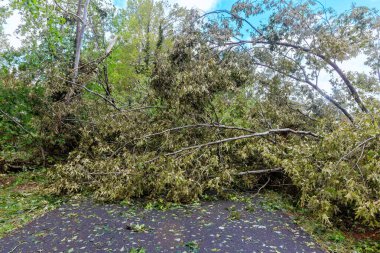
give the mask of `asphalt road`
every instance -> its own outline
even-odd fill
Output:
[[[256,201],[250,204],[241,202],[223,201],[214,201],[164,211],[125,207],[118,205],[102,205],[89,202],[84,202],[80,204],[67,204],[34,221],[4,238],[0,239],[0,252],[24,252],[28,253],[37,252],[78,252],[82,253],[111,252],[154,252],[221,252],[225,253],[252,252],[268,252],[295,253],[299,252],[320,253],[324,252],[310,236],[295,224],[290,217],[279,211],[271,212],[266,210]],[[137,251],[132,251],[140,248],[145,250]]]

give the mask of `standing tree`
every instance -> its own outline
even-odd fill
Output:
[[[218,18],[210,22],[207,27],[210,33],[214,34],[213,40],[216,45],[230,49],[234,47],[243,47],[251,54],[254,64],[259,71],[270,72],[284,80],[292,80],[301,89],[308,87],[331,103],[347,117],[350,121],[354,122],[352,111],[356,105],[363,113],[369,113],[369,109],[364,103],[369,91],[371,91],[380,84],[375,82],[371,87],[362,86],[355,76],[341,68],[340,63],[352,59],[363,53],[373,41],[373,29],[376,24],[376,12],[364,7],[354,7],[349,11],[339,15],[332,10],[324,8],[318,1],[310,0],[297,3],[285,0],[279,1],[252,1],[246,0],[235,3],[230,11],[226,10],[214,11],[207,14],[207,18],[215,14]],[[347,94],[342,97],[330,95],[321,86],[321,75],[329,75],[331,86],[340,90],[340,95]],[[263,17],[269,17],[267,22],[263,21]]]

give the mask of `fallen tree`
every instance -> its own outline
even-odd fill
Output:
[[[128,1],[128,9],[113,12],[102,0],[55,1],[42,5],[42,1],[14,2],[13,6],[24,14],[26,21],[21,28],[26,38],[24,47],[10,56],[1,52],[0,62],[13,61],[1,69],[0,120],[0,136],[1,164],[11,164],[16,170],[33,161],[38,165],[52,165],[50,176],[54,192],[61,194],[88,193],[100,200],[111,201],[144,197],[179,202],[191,202],[212,194],[223,197],[233,190],[252,190],[259,192],[276,184],[276,190],[287,191],[289,184],[298,203],[317,214],[328,225],[338,214],[379,227],[380,203],[378,194],[380,190],[379,111],[378,52],[374,31],[379,29],[379,20],[374,11],[363,7],[355,7],[340,15],[320,7],[316,1],[238,1],[229,11],[217,11],[200,16],[197,12],[174,7],[168,11],[162,1]],[[344,69],[342,62],[364,55],[374,73],[359,73]],[[42,87],[37,93],[29,89],[13,90],[17,87]],[[107,34],[116,34],[117,40],[109,41]],[[21,164],[14,162],[13,157],[23,157]],[[260,24],[252,20],[259,17],[264,18]],[[326,82],[332,89],[326,90]]]

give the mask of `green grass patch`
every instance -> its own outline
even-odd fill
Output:
[[[321,223],[314,214],[304,209],[297,206],[290,197],[272,191],[268,191],[263,194],[264,196],[263,200],[261,204],[264,209],[268,211],[275,211],[280,210],[285,212],[292,216],[293,216],[295,222],[311,235],[321,246],[329,252],[340,253],[371,253],[380,252],[380,241],[376,238],[367,237],[368,234],[379,234],[380,231],[375,231],[370,228],[363,228],[363,232],[355,228],[347,229],[349,228],[339,228],[335,226],[327,226]],[[354,235],[362,237],[359,239]]]
[[[185,246],[189,251],[189,253],[198,253],[200,249],[200,247],[197,241],[190,241],[186,243]]]
[[[63,199],[49,194],[45,187],[47,169],[41,169],[39,170],[22,172],[11,174],[0,174],[0,238],[3,237],[15,229],[21,227],[36,218],[53,209],[62,203]]]
[[[146,253],[146,250],[143,248],[133,248],[128,252],[131,253]]]

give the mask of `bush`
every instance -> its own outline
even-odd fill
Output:
[[[34,164],[35,156],[41,156],[41,151],[36,141],[36,139],[38,144],[38,128],[39,124],[38,119],[39,112],[42,105],[43,89],[36,87],[32,87],[19,85],[16,83],[10,82],[7,84],[0,84],[0,166],[0,170],[3,170],[7,168],[16,168],[20,165]]]

